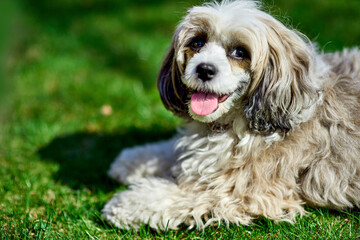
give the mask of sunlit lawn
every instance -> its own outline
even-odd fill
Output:
[[[100,212],[104,204],[117,192],[126,188],[111,181],[106,174],[109,165],[118,152],[125,147],[170,137],[182,122],[163,108],[156,89],[156,76],[165,52],[170,42],[173,30],[187,9],[198,1],[183,1],[179,3],[162,0],[153,1],[139,0],[109,0],[105,1],[85,0],[24,0],[17,2],[12,1],[11,7],[0,10],[11,16],[13,29],[7,36],[6,70],[2,75],[7,77],[2,86],[7,94],[0,98],[2,102],[0,131],[0,235],[2,239],[50,238],[72,239],[155,238],[181,239],[186,238],[232,239],[236,238],[297,239],[328,239],[332,238],[355,239],[360,237],[359,210],[341,212],[324,209],[308,209],[308,216],[301,218],[293,225],[286,223],[277,224],[265,219],[256,220],[252,226],[209,227],[203,232],[184,229],[178,231],[156,232],[145,226],[138,232],[115,229],[103,222]],[[268,2],[265,7],[282,21],[300,30],[319,43],[319,50],[330,51],[360,44],[360,0],[282,0]]]

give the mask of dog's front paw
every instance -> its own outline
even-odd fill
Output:
[[[114,196],[104,207],[102,211],[103,215],[108,222],[114,225],[119,228],[131,229],[130,228],[138,229],[142,220],[145,220],[146,216],[143,214],[140,215],[136,213],[138,208],[135,203],[131,201],[132,195],[130,191],[124,191]]]
[[[178,198],[181,197],[181,193],[176,184],[163,179],[152,178],[154,179],[142,179],[134,185],[128,190],[122,192],[116,195],[107,203],[102,211],[103,215],[110,223],[115,225],[116,227],[129,229],[130,228],[138,229],[141,225],[146,224],[155,229],[177,229],[179,225],[185,222],[190,223],[188,218],[190,210],[188,209],[172,208]]]

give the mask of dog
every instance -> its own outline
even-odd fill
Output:
[[[184,226],[200,229],[216,224],[249,224],[254,218],[265,217],[277,222],[282,221],[294,222],[296,216],[305,214],[304,205],[342,209],[360,206],[360,52],[357,47],[330,54],[319,53],[313,43],[304,35],[287,27],[261,9],[261,3],[248,0],[225,1],[192,7],[176,30],[169,49],[159,73],[157,85],[162,100],[166,108],[185,120],[185,126],[170,140],[152,143],[123,150],[110,167],[109,176],[122,183],[130,185],[129,189],[116,194],[104,207],[103,216],[111,223],[120,228],[138,228],[145,223],[155,229],[177,229]]]

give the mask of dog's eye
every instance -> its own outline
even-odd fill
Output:
[[[249,55],[245,48],[241,47],[239,47],[235,48],[231,53],[230,56],[234,58],[239,60],[243,60],[244,58],[248,58],[249,56]]]
[[[203,47],[205,44],[205,40],[204,40],[201,38],[196,38],[192,40],[189,45],[190,45],[191,48],[196,51]]]

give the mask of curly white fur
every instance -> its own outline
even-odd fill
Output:
[[[131,185],[129,189],[118,194],[106,204],[102,212],[108,221],[121,228],[137,228],[143,224],[148,224],[155,229],[177,229],[183,224],[201,229],[211,224],[249,224],[254,217],[263,216],[278,221],[293,222],[296,215],[304,213],[303,204],[341,208],[360,206],[360,51],[356,48],[333,54],[319,54],[305,36],[287,28],[269,15],[259,10],[260,4],[253,1],[242,0],[208,4],[192,8],[176,30],[169,52],[160,71],[158,85],[161,96],[166,108],[190,121],[173,139],[123,150],[111,166],[109,175],[120,182]],[[209,115],[201,116],[193,112],[189,103],[191,96],[196,91],[210,92],[220,95],[231,92],[231,96]],[[200,62],[210,62],[219,68],[219,73],[210,81],[205,82],[197,77],[195,69]],[[189,41],[200,34],[206,39],[206,46],[195,51],[189,47]],[[229,55],[236,46],[241,46],[249,52],[249,58],[233,59]]]

